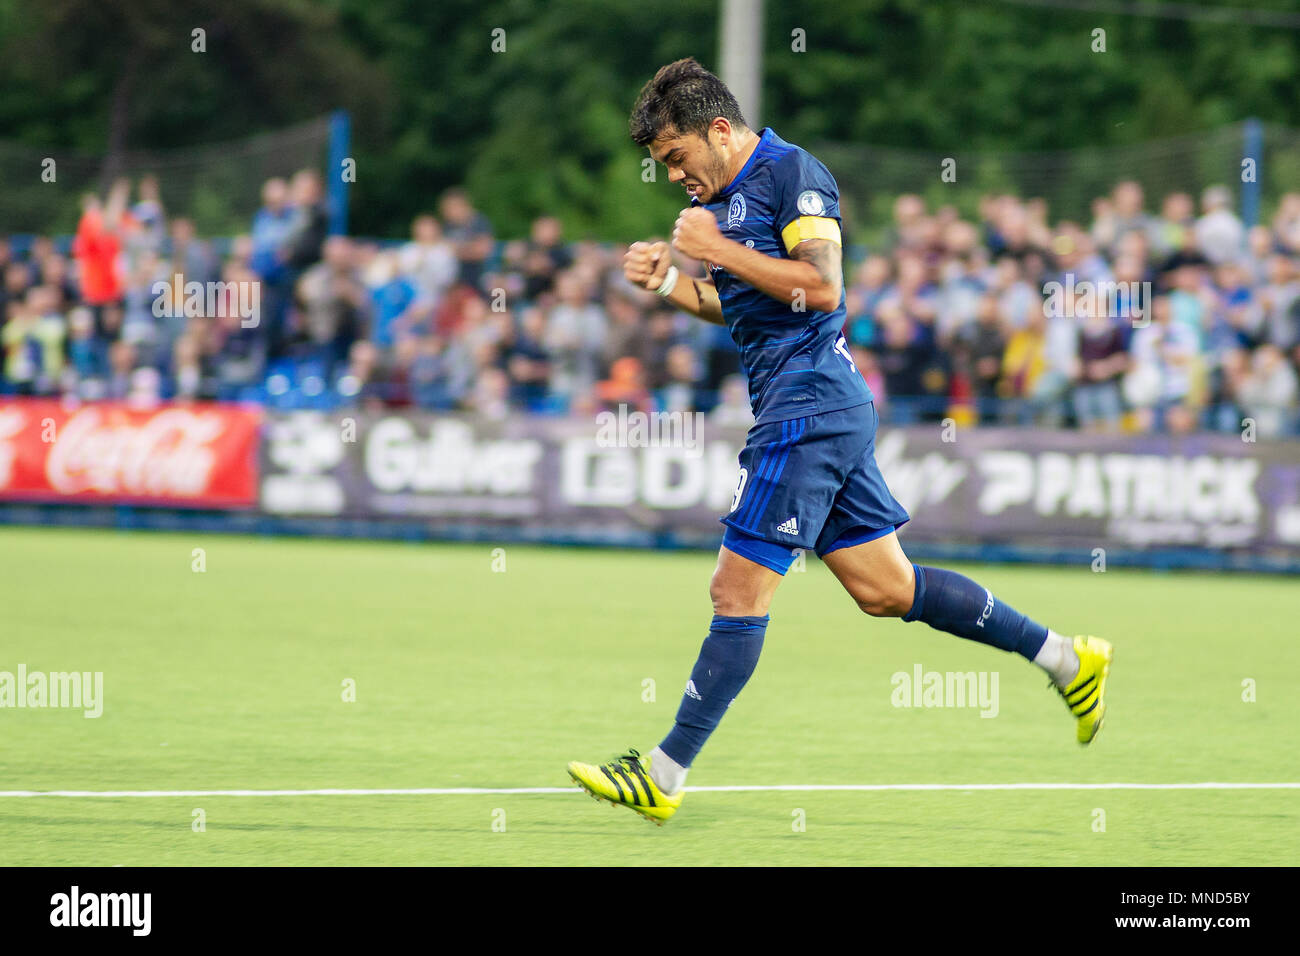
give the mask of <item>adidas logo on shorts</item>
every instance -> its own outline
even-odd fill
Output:
[[[781,533],[792,535],[798,535],[797,517],[793,516],[778,526],[776,530]]]

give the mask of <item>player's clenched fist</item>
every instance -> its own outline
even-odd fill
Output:
[[[669,244],[660,240],[656,242],[635,242],[629,248],[624,257],[623,267],[625,277],[634,284],[650,291],[658,289],[671,264],[671,254]]]
[[[682,211],[678,218],[673,232],[672,247],[689,258],[705,261],[712,261],[713,254],[722,238],[715,216],[705,208],[693,207]]]

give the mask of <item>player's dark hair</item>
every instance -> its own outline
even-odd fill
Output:
[[[716,117],[724,117],[734,126],[748,128],[737,100],[723,82],[692,58],[685,58],[662,67],[642,89],[633,108],[629,122],[629,133],[638,146],[647,146],[667,129],[683,134],[693,133],[704,136]]]

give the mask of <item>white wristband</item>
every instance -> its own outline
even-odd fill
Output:
[[[677,284],[679,277],[679,269],[674,265],[670,265],[670,267],[658,288],[654,290],[655,294],[664,297],[669,296]]]

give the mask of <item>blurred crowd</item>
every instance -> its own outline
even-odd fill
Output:
[[[452,189],[412,223],[409,242],[376,242],[330,234],[320,174],[305,169],[288,180],[269,179],[247,234],[225,239],[199,238],[191,220],[167,216],[154,178],[116,182],[105,197],[85,196],[75,237],[0,237],[0,393],[151,401],[203,399],[258,401],[277,407],[414,407],[489,415],[586,413],[623,404],[646,411],[703,411],[731,424],[751,421],[740,358],[725,328],[697,321],[622,279],[622,246],[566,241],[557,218],[538,218],[526,239],[501,241],[464,190]],[[1137,182],[1124,182],[1093,202],[1090,222],[1051,222],[1044,202],[1005,195],[982,198],[976,222],[907,194],[894,200],[891,229],[877,248],[847,250],[845,335],[886,421],[959,420],[1120,431],[1249,430],[1260,437],[1300,435],[1300,193],[1284,195],[1270,223],[1245,228],[1223,186],[1148,202]]]
[[[982,198],[977,223],[964,221],[950,206],[931,213],[917,196],[900,196],[893,207],[893,231],[883,249],[871,253],[849,273],[847,335],[869,384],[893,407],[894,419],[954,414],[981,421],[1067,425],[1097,431],[1241,431],[1260,437],[1298,434],[1297,372],[1300,358],[1300,193],[1284,196],[1271,223],[1246,229],[1233,210],[1229,190],[1211,186],[1197,200],[1186,193],[1170,193],[1151,214],[1139,183],[1123,182],[1092,203],[1091,223],[1049,222],[1045,203],[1003,195]]]

